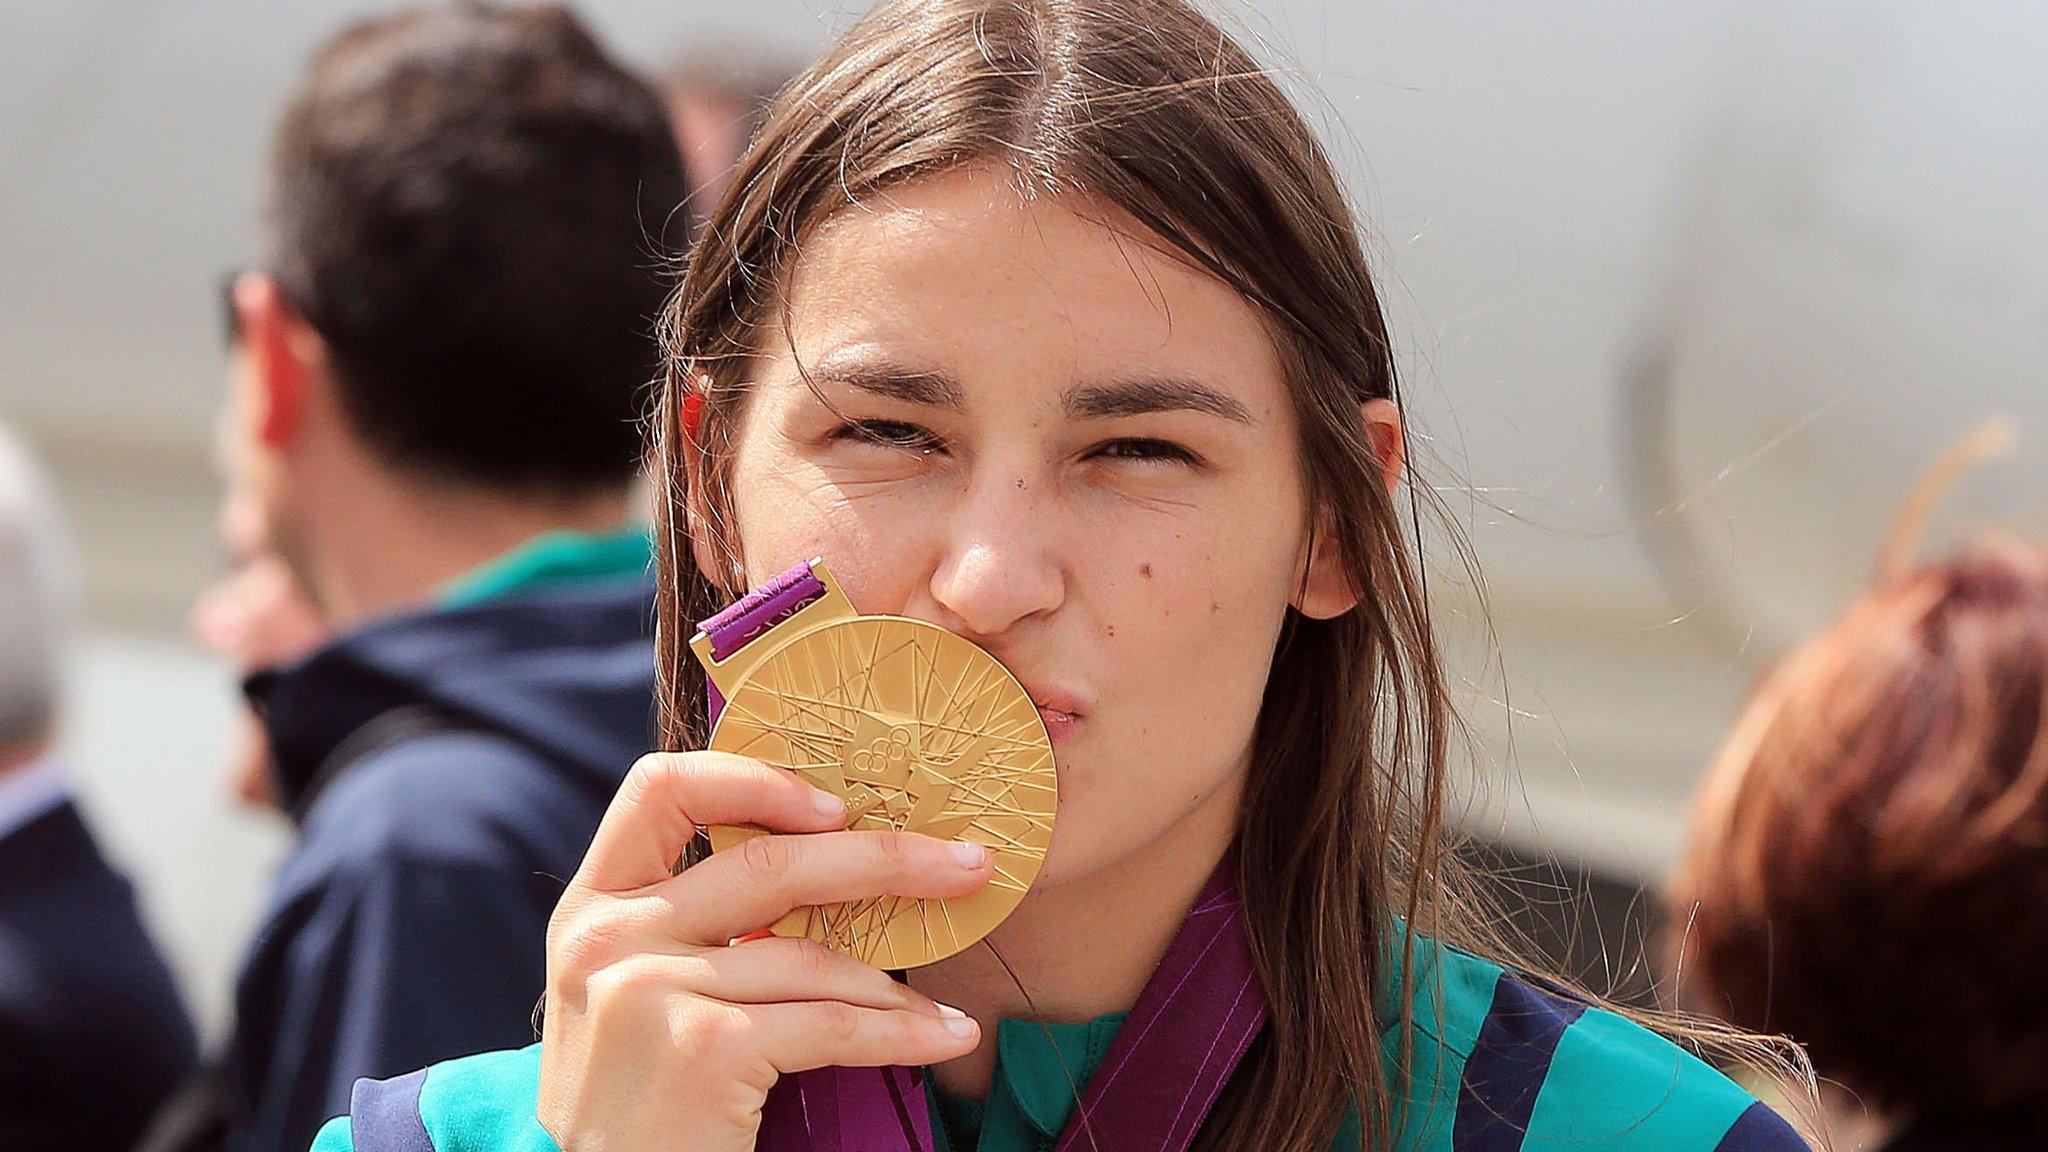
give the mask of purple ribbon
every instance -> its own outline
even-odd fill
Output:
[[[698,623],[698,630],[710,636],[713,659],[721,661],[805,605],[825,594],[825,587],[811,571],[808,563],[800,563],[786,570],[717,614]],[[714,726],[726,702],[716,684],[706,676],[708,723]]]
[[[1186,1152],[1207,1114],[1266,1020],[1267,1004],[1254,972],[1235,885],[1234,851],[1218,865],[1149,980],[1061,1134],[1055,1152]],[[769,1091],[756,1148],[762,1152],[933,1152],[926,1082],[917,1069],[831,1067],[785,1076]]]
[[[1257,981],[1236,886],[1234,848],[1214,869],[1087,1087],[1055,1147],[1058,1152],[1186,1152],[1206,1115],[1267,1019],[1268,1005]],[[780,1078],[767,1096],[756,1146],[760,1152],[933,1152],[926,1082],[920,1069],[894,1066],[885,1068],[826,1067]],[[804,563],[781,574],[698,627],[712,639],[713,654],[721,660],[825,591]],[[724,700],[711,688],[710,718],[715,723]]]
[[[1087,1087],[1058,1144],[1057,1152],[1101,1149],[1122,1152],[1184,1152],[1267,1018],[1268,1006],[1255,973],[1235,882],[1236,862],[1233,848],[1215,868]]]

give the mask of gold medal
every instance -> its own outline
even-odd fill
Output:
[[[777,935],[806,936],[879,968],[894,970],[928,964],[959,952],[985,936],[1013,910],[1036,877],[1051,837],[1056,797],[1054,758],[1043,720],[1022,685],[986,650],[936,625],[900,616],[860,616],[818,560],[777,580],[805,580],[807,588],[783,590],[780,603],[760,592],[751,611],[723,614],[692,639],[692,648],[722,699],[709,747],[790,768],[847,801],[849,829],[897,829],[985,844],[993,854],[994,879],[969,897],[944,901],[889,897],[795,910],[772,927]],[[708,829],[715,852],[765,830],[742,826]]]

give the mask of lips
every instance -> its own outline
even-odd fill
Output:
[[[1058,686],[1039,687],[1026,684],[1026,689],[1050,735],[1056,744],[1071,734],[1088,712],[1091,704],[1079,692]]]
[[[1076,718],[1086,714],[1088,704],[1079,692],[1058,686],[1041,687],[1025,682],[1024,687],[1031,700],[1041,713],[1057,713]]]

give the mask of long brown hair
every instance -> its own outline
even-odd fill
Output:
[[[895,184],[976,161],[1007,164],[1020,191],[1049,195],[1075,190],[1127,211],[1179,257],[1230,285],[1262,311],[1282,358],[1296,411],[1309,498],[1306,528],[1329,536],[1364,595],[1354,611],[1324,622],[1290,614],[1280,638],[1254,738],[1250,783],[1238,833],[1240,882],[1255,960],[1272,1012],[1267,1030],[1203,1129],[1202,1146],[1305,1152],[1326,1149],[1348,1104],[1360,1107],[1368,1140],[1392,1134],[1400,1071],[1382,1068],[1381,1039],[1394,1026],[1373,996],[1417,933],[1460,944],[1486,937],[1483,921],[1449,915],[1443,777],[1455,723],[1416,554],[1358,414],[1364,400],[1399,397],[1386,325],[1351,212],[1320,144],[1270,75],[1217,26],[1180,0],[896,0],[874,9],[781,95],[693,251],[685,282],[668,316],[669,372],[656,419],[660,570],[659,661],[666,746],[699,748],[706,737],[703,682],[685,647],[694,625],[742,589],[744,578],[731,525],[728,442],[753,357],[776,332],[780,291],[803,242],[829,215]],[[678,410],[689,388],[704,392],[698,454],[683,451]],[[723,559],[718,581],[704,579],[692,559],[692,536],[699,533]],[[1417,930],[1396,934],[1392,914]]]

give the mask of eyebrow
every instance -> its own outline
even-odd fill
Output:
[[[1258,423],[1249,408],[1236,398],[1200,381],[1178,376],[1139,376],[1105,383],[1080,386],[1068,390],[1062,398],[1062,408],[1071,419],[1107,419],[1173,411],[1203,412],[1248,425]],[[822,363],[811,369],[814,379],[837,383],[877,396],[906,403],[957,410],[965,409],[965,391],[956,380],[942,372],[914,369],[889,361],[864,360],[842,364]]]
[[[942,373],[910,369],[894,362],[863,360],[836,365],[829,360],[814,367],[810,372],[814,379],[837,383],[884,398],[912,404],[960,410],[965,407],[964,391],[957,381]]]
[[[1242,402],[1206,384],[1191,379],[1167,376],[1146,376],[1072,389],[1063,397],[1063,406],[1070,416],[1085,419],[1101,419],[1174,411],[1197,411],[1249,425],[1257,423],[1254,416]]]

